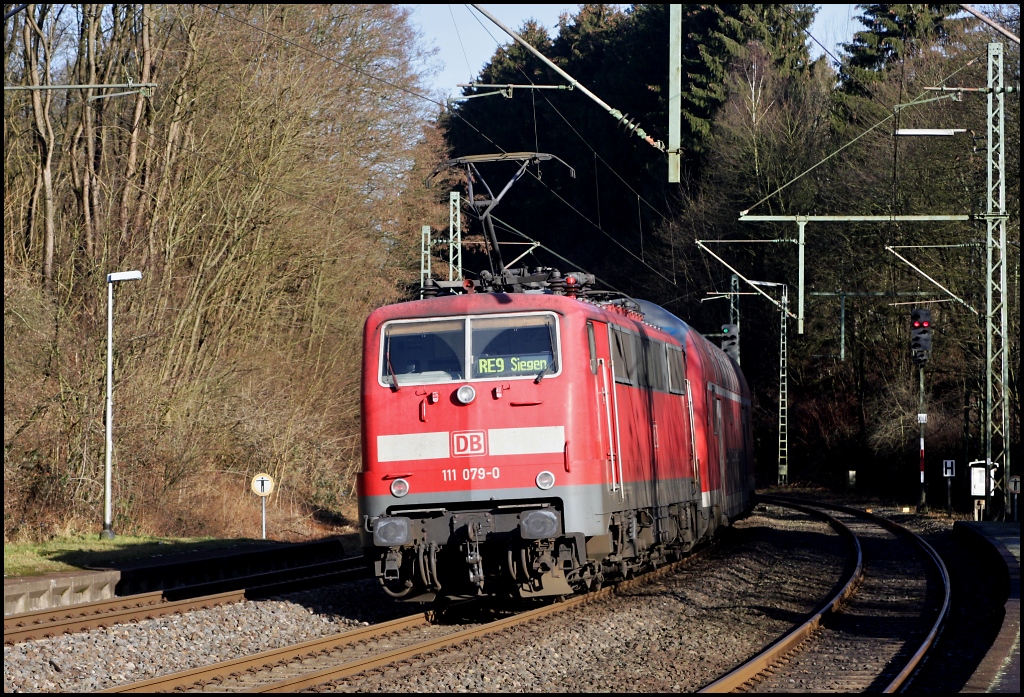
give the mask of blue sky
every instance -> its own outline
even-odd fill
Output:
[[[427,84],[443,96],[453,95],[459,92],[456,84],[468,82],[492,56],[497,46],[495,39],[505,44],[510,39],[488,20],[467,5],[406,5],[413,11],[412,20],[420,28],[425,46],[438,48],[432,63],[439,71]],[[821,5],[811,33],[834,54],[838,55],[837,44],[849,41],[854,31],[860,28],[856,18],[857,12],[852,4]],[[559,15],[564,12],[573,12],[578,8],[577,4],[498,4],[482,6],[515,31],[528,19],[534,18],[550,30],[557,26]],[[821,50],[812,41],[811,50],[814,57],[821,55]]]

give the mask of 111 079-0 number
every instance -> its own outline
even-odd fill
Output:
[[[474,480],[483,480],[489,478],[498,479],[500,475],[500,471],[498,467],[494,467],[489,469],[481,467],[463,468],[461,471],[461,480],[465,481]],[[455,468],[442,470],[443,476],[443,481],[459,481],[459,471]]]

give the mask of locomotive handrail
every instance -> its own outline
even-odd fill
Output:
[[[617,471],[618,477],[620,500],[624,500],[625,490],[622,469],[622,457],[620,427],[620,415],[618,407],[616,383],[614,379],[614,361],[610,368],[613,373],[613,378],[611,382],[611,390],[615,419],[615,443]],[[608,349],[611,350],[611,345]]]
[[[694,480],[697,484],[699,490],[699,481],[700,477],[699,468],[699,459],[697,455],[692,395],[690,381],[687,377],[685,381],[687,408],[690,432],[690,445],[692,465]]]
[[[613,437],[612,426],[610,397],[608,387],[608,368],[607,363],[604,358],[598,358],[598,364],[601,368],[601,372],[603,389],[603,399],[605,408],[606,422],[606,427],[608,434],[608,445],[610,457],[611,477],[614,492],[620,488],[616,476],[616,464],[619,457]]]

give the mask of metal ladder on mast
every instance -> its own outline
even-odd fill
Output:
[[[788,485],[788,372],[787,367],[788,363],[787,328],[788,296],[788,287],[783,285],[780,327],[779,373],[780,377],[779,381],[780,387],[778,424],[779,430],[778,466],[778,485]]]

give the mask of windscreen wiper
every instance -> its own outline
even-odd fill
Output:
[[[390,359],[390,352],[388,351],[385,356],[388,369],[390,375],[392,379],[392,390],[395,392],[400,391],[400,386],[398,382],[397,376],[392,366]]]

